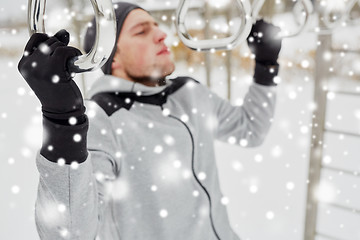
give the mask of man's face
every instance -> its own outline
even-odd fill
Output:
[[[123,25],[117,45],[118,49],[114,57],[114,61],[112,65],[113,71],[113,75],[125,78],[130,80],[143,79],[155,80],[163,78],[173,72],[175,67],[171,57],[170,51],[164,43],[166,36],[164,32],[159,29],[158,25],[153,18],[146,11],[139,9],[135,9],[129,13]]]

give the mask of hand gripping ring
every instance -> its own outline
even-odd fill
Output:
[[[110,55],[115,44],[116,34],[116,18],[111,0],[90,0],[94,9],[96,22],[96,31],[97,33],[94,45],[89,53],[84,55],[78,56],[68,61],[67,65],[70,72],[79,73],[94,70],[103,66]],[[29,31],[30,35],[38,32],[45,33],[44,18],[46,4],[46,0],[29,0],[28,5],[28,17]]]
[[[181,41],[188,47],[191,49],[199,51],[220,50],[230,50],[243,41],[247,38],[251,30],[252,24],[250,13],[251,13],[251,6],[249,0],[236,0],[238,9],[241,11],[241,25],[237,32],[232,35],[232,36],[225,38],[213,40],[211,39],[201,40],[197,40],[193,39],[187,31],[185,24],[185,17],[189,8],[189,1],[184,0],[180,0],[179,5],[176,12],[176,23],[177,31]]]
[[[303,25],[299,28],[297,32],[290,34],[282,34],[280,33],[278,37],[281,38],[286,38],[298,36],[305,28],[307,25],[309,21],[310,15],[313,11],[313,5],[310,0],[297,0],[300,1],[304,8],[305,12],[305,20]],[[252,12],[253,19],[256,20],[261,9],[265,1],[266,0],[256,0],[253,2],[252,9],[253,9]]]

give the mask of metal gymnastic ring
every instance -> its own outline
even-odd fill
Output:
[[[333,29],[339,26],[343,23],[349,21],[349,19],[348,17],[350,12],[355,5],[355,4],[359,3],[360,5],[360,1],[356,0],[351,0],[346,3],[345,3],[339,1],[339,3],[343,3],[344,5],[342,9],[340,9],[341,16],[333,22],[330,21],[330,17],[329,17],[334,9],[337,10],[333,7],[334,8],[331,8],[327,5],[323,6],[324,8],[322,11],[323,21],[325,26],[329,29]]]
[[[213,40],[212,39],[200,40],[194,40],[187,31],[185,24],[185,17],[187,12],[189,8],[189,1],[184,0],[180,0],[179,5],[176,12],[176,25],[177,31],[181,41],[188,47],[191,49],[199,51],[220,50],[228,50],[233,48],[247,38],[251,30],[252,25],[251,16],[251,3],[247,0],[236,0],[237,4],[236,4],[242,14],[241,17],[241,25],[237,32],[232,35],[232,36],[225,38]]]
[[[350,19],[350,13],[351,11],[355,6],[357,3],[360,7],[360,0],[353,0],[349,2],[347,8],[346,7],[346,12],[345,16],[347,16],[347,22],[349,22],[351,24],[355,25],[359,24],[359,19],[355,20],[355,21]]]
[[[304,24],[300,27],[298,31],[292,34],[282,34],[280,33],[279,37],[282,38],[294,37],[299,35],[305,28],[307,25],[309,21],[310,15],[313,11],[313,5],[311,1],[309,0],[300,0],[304,8],[306,14],[305,16],[305,20]],[[256,0],[253,2],[252,9],[253,9],[252,12],[253,19],[256,20],[261,9],[265,1],[266,0]]]
[[[111,0],[90,0],[94,9],[96,22],[96,31],[97,33],[94,45],[89,53],[84,55],[78,56],[68,61],[67,65],[70,72],[79,73],[94,70],[102,66],[106,61],[110,55],[115,44],[116,36],[116,18]],[[28,5],[28,17],[29,31],[30,35],[37,32],[45,33],[44,14],[45,14],[46,0],[29,0]]]

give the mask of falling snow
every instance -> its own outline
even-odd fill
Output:
[[[159,213],[160,217],[162,218],[166,218],[168,215],[168,211],[166,209],[162,209]]]

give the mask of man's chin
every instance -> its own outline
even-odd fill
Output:
[[[167,69],[163,72],[163,78],[164,78],[172,74],[175,70],[175,66],[172,62],[172,65]]]
[[[173,61],[171,61],[167,66],[165,70],[163,71],[164,75],[164,77],[171,75],[175,70],[175,65]]]
[[[167,66],[160,69],[154,70],[151,75],[151,78],[155,80],[165,78],[173,73],[175,69],[175,67],[174,63],[170,62]]]

